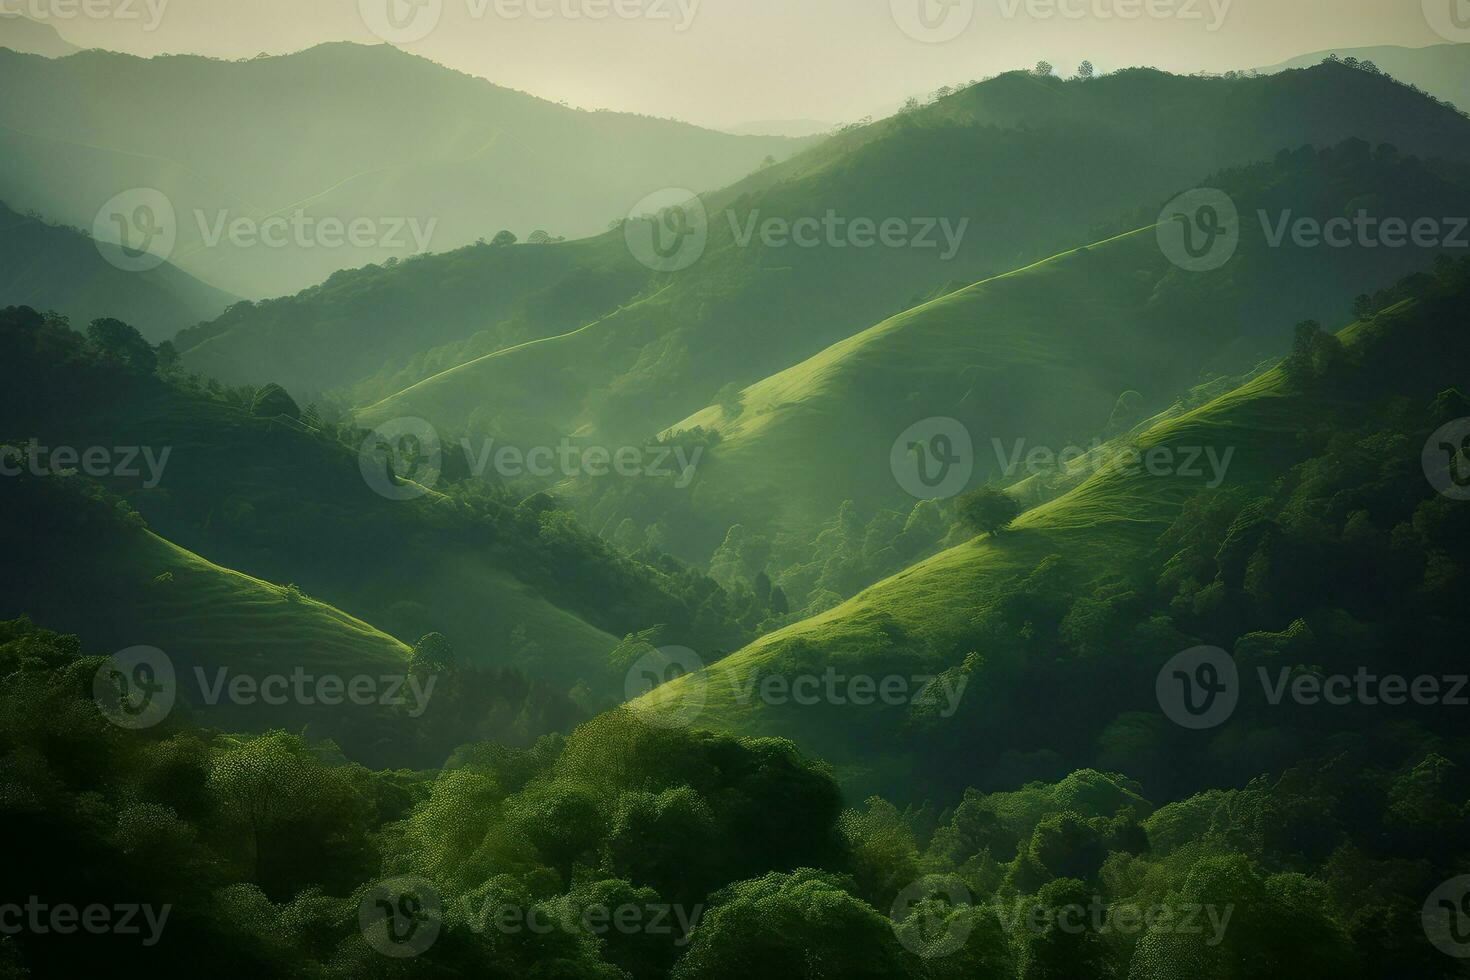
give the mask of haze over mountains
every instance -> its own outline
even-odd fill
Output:
[[[53,25],[32,20],[19,14],[0,14],[0,47],[23,53],[29,53],[51,58],[62,57],[73,53],[81,49],[64,39]]]
[[[691,428],[766,432],[773,408],[798,417],[800,400],[778,376],[835,343],[858,344],[863,330],[927,298],[1014,270],[1080,244],[1152,224],[1167,198],[1212,176],[1212,162],[1240,166],[1306,143],[1328,147],[1354,135],[1429,159],[1470,160],[1470,122],[1391,79],[1336,65],[1260,78],[1198,80],[1139,70],[1083,82],[1010,74],[954,94],[921,110],[855,130],[705,198],[710,233],[700,259],[687,269],[660,276],[631,260],[623,229],[586,242],[511,249],[480,248],[384,270],[368,270],[291,299],[239,310],[179,341],[186,365],[232,381],[276,381],[308,395],[336,387],[371,425],[402,416],[424,417],[447,432],[469,432],[527,446],[571,436],[614,441]],[[1425,258],[1398,253],[1385,262],[1329,249],[1312,257],[1318,273],[1262,258],[1256,277],[1243,276],[1230,306],[1181,295],[1174,313],[1146,289],[1136,299],[1158,321],[1202,303],[1229,339],[1212,354],[1202,342],[1165,382],[1150,368],[1100,385],[1092,408],[1051,396],[1047,383],[1033,388],[1057,412],[1076,410],[1062,428],[1080,438],[1102,427],[1119,393],[1142,386],[1156,408],[1205,368],[1238,370],[1285,345],[1295,320],[1308,315],[1346,317],[1350,286],[1366,274],[1385,286]],[[835,484],[812,470],[814,500],[773,459],[804,460],[829,438],[784,442],[772,432],[772,455],[752,467],[772,499],[737,481],[728,500],[747,504],[675,536],[684,557],[703,561],[734,522],[804,507],[804,526],[848,497],[870,507],[879,501],[850,480]],[[930,218],[929,248],[801,248],[761,237],[763,222],[821,219],[827,214]],[[902,375],[885,428],[923,406],[956,414],[979,375],[952,376],[953,355],[943,347],[897,341],[910,357],[931,352],[935,380]],[[680,505],[659,497],[656,502],[582,500],[596,527],[670,520]],[[1337,201],[1277,196],[1276,209],[1321,212],[1392,197],[1393,177],[1369,193],[1352,182]],[[727,385],[742,390],[770,375],[773,395],[748,390],[750,414],[703,408]],[[1155,271],[1132,268],[1124,278],[1186,284],[1150,243],[1140,250]],[[976,417],[993,415],[1017,379],[970,396]],[[729,474],[723,460],[746,442],[740,439],[711,451],[708,494]],[[870,377],[857,387],[868,412],[882,384]],[[1119,325],[1136,319],[1104,305],[1094,314]],[[879,468],[871,493],[896,492]],[[1028,419],[1036,406],[1019,400],[1008,411]],[[877,361],[881,375],[893,373],[890,350]],[[1042,308],[1039,321],[1076,318]],[[1080,357],[1083,370],[1099,370],[1103,361]],[[841,427],[842,411],[815,414]],[[1147,117],[1135,113],[1140,100],[1156,107]],[[977,327],[961,318],[956,340]]]
[[[111,315],[138,325],[147,339],[155,343],[171,339],[177,332],[219,315],[238,298],[208,286],[167,263],[141,272],[126,271],[127,258],[117,247],[99,243],[76,229],[51,225],[40,218],[16,213],[0,202],[0,283],[9,302],[59,312],[80,325]]]
[[[1335,48],[1304,55],[1261,70],[1266,73],[1313,66],[1334,55],[1341,59],[1354,58],[1361,62],[1371,62],[1384,72],[1408,84],[1416,85],[1433,96],[1463,107],[1470,104],[1470,44],[1456,44],[1450,43],[1418,48],[1399,46],[1376,46]]]
[[[186,56],[146,59],[95,50],[53,60],[0,50],[0,86],[9,94],[0,110],[0,150],[8,161],[0,181],[0,198],[19,209],[34,209],[50,220],[92,229],[99,210],[116,195],[137,187],[160,190],[172,206],[177,236],[167,258],[217,288],[256,298],[295,292],[345,268],[463,246],[507,228],[525,239],[534,231],[575,238],[602,230],[649,194],[666,187],[718,187],[757,169],[767,157],[784,158],[803,144],[786,138],[725,135],[668,120],[569,109],[449,70],[386,45],[329,44],[288,56],[229,62]],[[320,221],[367,221],[366,233],[349,240],[320,230]],[[290,222],[273,232],[261,225],[272,217]]]
[[[864,128],[858,126],[703,197],[710,233],[691,267],[663,274],[636,260],[625,225],[581,241],[481,245],[337,273],[295,296],[239,306],[178,336],[183,367],[233,385],[283,384],[303,404],[326,393],[364,427],[406,417],[427,419],[449,440],[517,445],[694,439],[705,455],[690,487],[652,480],[633,485],[568,475],[543,482],[603,536],[650,542],[698,565],[709,561],[732,527],[789,538],[773,560],[790,561],[844,506],[867,518],[905,504],[888,471],[888,442],[917,418],[941,414],[964,420],[983,447],[997,440],[1082,444],[1106,432],[1122,395],[1137,396],[1136,419],[1163,411],[1200,379],[1233,375],[1284,351],[1300,318],[1346,319],[1356,292],[1381,288],[1427,264],[1434,250],[1276,249],[1254,211],[1325,220],[1364,204],[1395,213],[1467,205],[1459,169],[1470,157],[1470,122],[1391,78],[1329,63],[1261,78],[1184,78],[1141,69],[1072,82],[1013,72]],[[493,107],[502,126],[559,122],[537,132],[568,155],[586,126],[644,127],[681,140],[733,139],[658,121],[571,112],[446,71],[391,49],[335,44],[290,57],[231,64],[194,58],[136,59],[94,51],[53,62],[0,53],[0,72],[63,83],[50,97],[93,110],[48,125],[92,129],[99,141],[167,142],[157,123],[130,133],[100,92],[204,90],[213,110],[228,102],[225,80],[237,74],[249,92],[343,68],[288,111],[331,120],[359,142],[333,147],[329,131],[305,139],[306,174],[282,158],[261,169],[226,156],[249,142],[194,141],[187,171],[235,171],[252,195],[295,194],[364,150],[361,125],[321,108],[378,68]],[[82,283],[43,284],[42,270],[92,269],[115,315],[140,322],[150,340],[206,318],[230,300],[169,266],[135,277],[75,251],[83,239],[17,216],[11,250],[37,259],[11,288],[17,302],[70,312],[80,324],[104,312]],[[1175,192],[1205,182],[1228,189],[1243,215],[1241,251],[1225,275],[1200,279],[1173,267],[1154,241],[1157,210]],[[360,583],[235,548],[208,519],[209,536],[174,527],[177,544],[268,579],[294,578],[360,617],[406,586]],[[913,248],[802,248],[766,239],[765,222],[821,221],[823,215],[894,216],[929,225],[930,243]],[[418,573],[444,593],[415,619],[466,636],[490,625],[501,630],[528,611],[470,612],[468,596],[427,566]],[[580,636],[565,653],[585,671],[617,642],[610,622],[583,629],[592,609],[575,608],[565,625]],[[817,594],[803,572],[771,568],[775,581],[804,603]],[[446,146],[447,110],[438,106],[410,122]],[[974,481],[993,479],[1002,460],[981,452]],[[212,120],[178,103],[193,133],[207,132]],[[36,110],[11,105],[12,121],[40,124]],[[627,180],[647,160],[624,161],[612,179]],[[489,573],[508,593],[524,590],[499,568]],[[840,599],[873,579],[872,571],[836,591]],[[207,480],[190,506],[209,513]],[[946,537],[940,530],[915,546],[932,551]],[[536,661],[515,655],[508,662],[537,672]]]

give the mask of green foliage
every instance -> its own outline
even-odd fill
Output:
[[[492,249],[341,275],[296,300],[243,306],[180,341],[196,353],[291,336],[304,317],[339,345],[364,303],[364,335],[436,298],[445,273],[462,277],[437,351],[371,342],[340,375],[382,395],[408,388],[466,433],[640,432],[717,392],[714,404],[658,445],[720,451],[690,492],[653,481],[602,493],[478,480],[453,447],[437,484],[413,502],[383,500],[357,468],[365,433],[330,399],[304,413],[280,386],[228,388],[180,375],[170,353],[118,319],[96,319],[84,337],[28,307],[0,310],[0,355],[26,384],[0,393],[0,418],[50,438],[187,446],[164,485],[25,474],[0,480],[0,547],[20,561],[4,601],[87,631],[85,640],[0,621],[0,829],[13,844],[6,888],[59,901],[140,900],[177,910],[156,954],[119,935],[72,937],[25,931],[0,943],[0,976],[88,976],[126,961],[155,976],[390,977],[690,980],[760,976],[911,978],[1447,978],[1460,968],[1432,948],[1418,915],[1425,897],[1470,859],[1470,747],[1449,705],[1404,705],[1401,713],[1273,701],[1246,683],[1229,723],[1196,732],[1159,714],[1159,672],[1183,649],[1210,644],[1232,655],[1241,675],[1305,682],[1358,672],[1460,676],[1470,512],[1425,480],[1425,439],[1470,408],[1454,385],[1469,360],[1470,263],[1441,262],[1385,290],[1359,292],[1411,259],[1268,252],[1252,241],[1219,277],[1183,276],[1139,233],[968,288],[890,255],[881,270],[797,255],[777,270],[719,241],[693,276],[655,285],[601,241],[523,249],[503,232]],[[1236,120],[1212,137],[1246,143],[1246,123],[1299,120],[1303,106],[1222,114],[1221,109],[1331,80],[1336,103],[1390,83],[1337,65],[1302,78],[1167,81],[1146,70],[1063,83],[1046,63],[858,133],[742,190],[736,209],[797,213],[825,195],[869,205],[935,204],[1021,162],[1063,192],[1050,216],[1019,191],[1012,202],[1036,227],[1002,246],[1026,256],[1105,205],[1098,180],[1160,187],[1199,156],[1110,131],[1148,99],[1159,119]],[[897,500],[873,435],[956,404],[988,426],[1031,421],[1049,397],[1053,435],[1081,428],[1140,451],[1212,446],[1237,453],[1229,481],[1110,467],[1018,497],[991,484],[950,504]],[[220,714],[186,702],[153,730],[112,726],[92,698],[102,650],[162,633],[188,672],[218,663],[276,667],[308,650],[316,667],[402,673],[438,688],[426,702],[334,714]],[[1221,177],[1242,202],[1330,215],[1376,194],[1395,207],[1464,199],[1442,165],[1355,142],[1294,151]],[[374,881],[423,877],[442,901],[441,935],[422,955],[399,962],[372,949],[357,917]],[[864,712],[740,699],[741,682],[827,670],[919,681],[911,700]],[[1359,321],[1339,336],[1304,320],[1282,365],[1236,382],[1214,371],[1164,412],[1171,383],[1264,342],[1344,283]],[[613,711],[627,668],[663,643],[698,645],[708,668]],[[933,299],[802,363],[854,315],[917,293]],[[652,724],[646,707],[704,683],[703,729]],[[471,281],[488,268],[515,284],[466,340]],[[930,160],[928,176],[875,199],[870,177]],[[413,650],[293,585],[391,623]],[[959,260],[976,276],[1008,257],[989,241]],[[786,522],[765,502],[823,485]],[[1076,134],[1098,136],[1098,158],[1077,177]],[[812,450],[867,467],[851,486]],[[791,343],[756,344],[790,323],[813,325]],[[621,911],[638,921],[599,932],[590,923]],[[397,395],[365,412],[367,422],[405,407]],[[710,557],[707,575],[661,552]],[[988,536],[959,540],[954,519]]]
[[[814,962],[847,978],[918,978],[917,961],[907,955],[897,942],[890,922],[855,896],[840,878],[805,868],[787,874],[775,874],[730,886],[712,897],[711,906],[686,955],[674,966],[673,980],[734,980],[751,976],[781,976],[796,962]]]
[[[1445,754],[1397,762],[1381,749],[1352,751],[1387,764],[1344,767],[1332,757],[1241,790],[1210,791],[1155,810],[1128,780],[1091,771],[991,796],[972,791],[937,822],[874,798],[861,810],[839,815],[836,787],[787,743],[650,728],[623,711],[525,751],[467,745],[437,774],[371,773],[295,735],[221,736],[168,721],[160,729],[121,733],[91,707],[90,679],[99,660],[80,658],[77,643],[22,622],[0,623],[0,753],[13,760],[1,785],[28,789],[0,796],[0,829],[28,840],[9,868],[16,886],[55,896],[72,888],[125,887],[131,898],[174,902],[160,975],[187,975],[194,957],[230,951],[216,971],[230,977],[265,972],[323,979],[374,974],[386,964],[358,936],[356,905],[366,883],[402,873],[428,877],[444,902],[442,935],[405,975],[529,976],[546,969],[576,980],[780,975],[792,961],[874,978],[1261,976],[1280,966],[1294,976],[1386,978],[1409,962],[1420,977],[1450,977],[1453,962],[1428,949],[1415,915],[1395,915],[1456,866],[1442,842],[1464,839],[1467,786]],[[121,935],[82,945],[24,933],[7,954],[39,975],[97,967],[129,947]],[[614,911],[669,928],[596,929]],[[888,917],[897,895],[919,884],[933,893]],[[1424,744],[1406,732],[1396,753]]]
[[[440,481],[435,493],[411,502],[387,500],[373,492],[360,469],[358,452],[368,434],[341,422],[307,427],[292,421],[300,413],[279,387],[219,392],[190,378],[144,376],[107,351],[137,343],[121,327],[108,327],[93,343],[23,307],[0,312],[0,355],[34,380],[34,387],[6,389],[0,407],[19,426],[52,442],[53,433],[84,445],[200,448],[172,451],[158,488],[117,473],[101,479],[172,542],[216,563],[265,581],[290,582],[408,640],[436,631],[454,640],[465,662],[489,670],[515,669],[536,683],[554,680],[563,696],[580,682],[594,692],[594,706],[607,707],[621,691],[623,678],[606,664],[617,637],[663,623],[680,642],[709,654],[741,645],[771,613],[746,595],[730,595],[711,579],[658,553],[622,556],[580,525],[548,494],[529,501],[513,490],[478,480]],[[47,506],[43,525],[9,529],[26,543],[64,532],[65,508]],[[8,480],[0,490],[31,494]]]
[[[959,516],[971,529],[992,535],[998,534],[1011,526],[1022,511],[1021,504],[1004,491],[994,487],[986,486],[970,492],[961,497],[957,506]]]
[[[156,366],[156,353],[136,329],[121,321],[109,317],[92,321],[87,330],[87,339],[100,356],[118,363],[128,371],[140,374],[151,374]]]

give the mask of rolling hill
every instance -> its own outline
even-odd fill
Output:
[[[573,525],[544,498],[522,500],[483,486],[464,494],[421,490],[395,500],[364,476],[364,433],[302,413],[278,389],[227,393],[149,374],[152,359],[125,338],[105,349],[22,308],[0,315],[0,341],[9,364],[29,377],[26,387],[7,390],[2,403],[10,441],[84,449],[92,447],[149,447],[160,462],[157,475],[138,472],[140,456],[132,451],[133,473],[116,467],[96,476],[103,486],[127,500],[163,539],[261,581],[297,583],[301,590],[410,644],[429,632],[441,632],[457,647],[464,662],[487,667],[515,667],[533,678],[552,680],[565,692],[581,684],[593,700],[609,698],[622,687],[622,675],[606,659],[624,635],[663,623],[698,632],[717,644],[735,645],[750,633],[731,619],[714,584],[671,564],[655,568],[619,556]]]
[[[1371,62],[1380,70],[1407,84],[1416,85],[1431,95],[1463,107],[1470,103],[1470,44],[1456,44],[1448,43],[1417,48],[1387,45],[1328,49],[1297,57],[1280,64],[1259,69],[1266,74],[1316,66],[1333,55],[1343,60],[1354,58],[1361,62]]]
[[[1162,719],[1154,677],[1170,657],[1204,641],[1222,645],[1246,665],[1360,662],[1396,629],[1438,631],[1450,624],[1417,607],[1398,627],[1374,624],[1374,593],[1392,588],[1442,603],[1456,586],[1434,582],[1432,557],[1386,569],[1364,546],[1366,529],[1381,525],[1384,542],[1401,514],[1413,515],[1396,533],[1400,548],[1435,547],[1437,528],[1459,527],[1464,513],[1425,482],[1421,450],[1426,434],[1470,408],[1463,394],[1440,394],[1463,380],[1470,353],[1459,327],[1470,299],[1470,269],[1461,262],[1412,279],[1377,298],[1380,311],[1333,338],[1321,334],[1281,365],[1202,406],[1153,426],[1131,440],[1140,457],[1115,457],[1072,491],[1027,512],[1005,533],[984,535],[909,568],[823,615],[795,624],[644,696],[633,707],[664,723],[787,737],[831,759],[856,793],[921,779],[933,786],[980,785],[1055,766],[1108,765],[1107,747],[1178,744],[1183,781],[1249,778],[1274,754],[1299,753],[1307,732],[1270,744],[1232,743],[1228,728],[1186,741]],[[792,699],[794,677],[939,678],[938,686],[898,702],[863,702]],[[1136,461],[1158,452],[1176,460],[1198,446],[1234,450],[1227,482],[1217,490],[1181,464],[1150,472]],[[1089,691],[1085,699],[1060,695],[1054,685],[1065,681]],[[1286,580],[1297,584],[1291,593],[1271,592]],[[1135,773],[1152,767],[1135,754]]]
[[[1018,453],[1089,446],[1103,436],[1121,395],[1134,392],[1143,417],[1161,410],[1206,374],[1234,373],[1288,348],[1294,325],[1302,320],[1341,321],[1350,315],[1352,289],[1379,289],[1430,265],[1436,253],[1459,251],[1446,224],[1444,246],[1387,248],[1371,238],[1336,249],[1271,238],[1284,216],[1322,224],[1364,210],[1378,217],[1403,216],[1407,223],[1470,209],[1464,170],[1443,178],[1417,160],[1374,153],[1365,142],[1330,149],[1283,155],[1274,163],[1217,175],[1206,182],[1229,193],[1241,219],[1239,246],[1223,269],[1196,273],[1179,268],[1164,254],[1154,225],[969,286],[885,321],[742,391],[739,411],[712,405],[671,428],[719,433],[692,493],[657,498],[658,515],[676,538],[715,548],[730,525],[810,530],[851,500],[862,514],[909,501],[889,464],[892,445],[909,426],[929,418],[953,418],[965,425],[974,443],[972,487],[1004,477]],[[620,508],[585,506],[602,521],[651,520],[653,502],[633,499]]]
[[[341,270],[422,251],[448,251],[509,228],[524,238],[536,230],[574,238],[603,230],[647,194],[667,186],[705,188],[724,185],[804,145],[804,141],[717,133],[673,121],[563,107],[453,71],[386,45],[329,44],[291,55],[230,62],[191,56],[138,57],[90,50],[59,59],[0,52],[0,85],[9,94],[0,110],[0,152],[8,162],[0,181],[0,199],[87,228],[103,203],[132,188],[154,188],[170,199],[177,235],[170,259],[193,276],[252,299],[297,291]],[[232,236],[227,229],[239,218],[256,227],[271,216],[292,220],[299,209],[304,219],[271,239]],[[371,229],[354,239],[305,221],[369,221]]]
[[[0,481],[8,519],[1,530],[8,554],[29,554],[31,562],[45,563],[44,572],[8,582],[2,615],[8,620],[22,614],[57,624],[96,649],[119,650],[140,644],[158,647],[179,660],[181,667],[230,668],[249,671],[280,670],[293,667],[350,674],[376,669],[406,667],[410,648],[355,618],[309,597],[290,598],[282,587],[209,562],[110,510],[106,500],[88,497],[81,487],[47,487],[44,480],[24,478]],[[49,478],[64,483],[67,476]]]
[[[1222,168],[1272,157],[1285,146],[1333,145],[1354,135],[1428,157],[1470,160],[1470,121],[1387,78],[1329,65],[1272,77],[1235,79],[1183,78],[1140,69],[1086,82],[1006,75],[938,101],[924,109],[839,136],[703,202],[712,219],[704,257],[684,271],[654,277],[637,300],[556,335],[556,340],[516,350],[478,338],[434,362],[454,365],[425,378],[402,377],[403,388],[382,398],[379,388],[355,391],[367,421],[417,415],[453,432],[477,415],[513,441],[517,422],[531,420],[558,431],[612,439],[641,438],[695,412],[728,384],[742,388],[816,354],[855,331],[949,289],[1003,273],[1089,240],[1089,231],[1149,204],[1151,222],[1161,201]],[[829,212],[844,217],[926,216],[968,229],[948,262],[939,248],[766,247],[758,236],[743,248],[745,230],[768,219],[821,221]],[[622,247],[621,233],[601,241],[609,249]]]
[[[125,505],[76,474],[22,475],[0,479],[0,504],[8,518],[0,528],[0,544],[28,574],[7,577],[0,613],[7,620],[22,618],[54,624],[103,654],[147,651],[148,663],[165,693],[166,712],[228,730],[308,729],[359,748],[387,741],[386,752],[393,753],[391,726],[395,706],[376,703],[377,696],[408,676],[411,648],[372,626],[292,587],[265,581],[216,564],[154,533]],[[328,685],[335,677],[345,685],[355,678],[370,678],[376,695],[359,702],[332,702]],[[306,691],[307,697],[279,697],[284,690]],[[281,689],[273,688],[271,678],[284,678]],[[354,704],[355,711],[342,712],[340,703]],[[249,686],[233,689],[243,678]]]
[[[479,245],[440,256],[426,256],[388,268],[375,267],[337,272],[324,283],[291,297],[237,305],[217,319],[181,334],[176,341],[187,367],[230,384],[276,382],[302,398],[357,383],[366,388],[388,383],[401,371],[430,374],[453,363],[440,363],[438,349],[482,332],[504,346],[572,330],[635,295],[646,285],[647,273],[625,250],[607,248],[597,241],[519,247]]]
[[[22,305],[59,312],[81,327],[92,320],[109,315],[137,325],[147,339],[156,342],[168,339],[180,330],[218,317],[237,298],[210,287],[169,264],[139,272],[126,271],[106,260],[95,241],[71,228],[49,225],[41,218],[18,214],[0,203],[0,305]]]

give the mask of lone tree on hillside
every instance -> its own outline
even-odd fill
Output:
[[[978,531],[997,535],[1011,526],[1022,510],[1019,502],[998,488],[987,486],[963,495],[958,502],[958,513],[965,524]]]
[[[723,386],[715,395],[713,404],[718,405],[727,419],[735,419],[743,412],[744,404],[744,398],[743,391],[737,383],[732,382]]]
[[[1095,74],[1095,66],[1088,60],[1084,60],[1080,65],[1077,71],[1078,77],[1082,79],[1087,80],[1094,78]]]
[[[452,643],[440,633],[427,633],[418,641],[413,650],[410,662],[410,670],[417,674],[431,674],[449,671],[457,665],[457,659]]]
[[[1054,71],[1054,66],[1050,63],[1044,60],[1039,62],[1034,70],[1035,77],[1047,77],[1052,75]]]
[[[1308,383],[1329,378],[1335,373],[1346,358],[1346,353],[1341,341],[1337,336],[1324,330],[1318,321],[1308,320],[1298,324],[1295,329],[1295,339],[1292,352],[1284,362],[1285,371],[1290,379],[1298,383]]]

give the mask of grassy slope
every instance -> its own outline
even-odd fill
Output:
[[[1349,315],[1344,299],[1365,286],[1382,287],[1431,263],[1433,249],[1271,247],[1255,211],[1325,219],[1364,208],[1377,215],[1426,215],[1470,206],[1468,192],[1409,161],[1383,162],[1339,149],[1222,175],[1243,216],[1240,248],[1226,267],[1203,275],[1175,269],[1163,255],[1152,226],[972,285],[880,323],[748,388],[738,416],[713,405],[672,426],[670,432],[700,427],[723,435],[701,468],[696,518],[719,534],[732,523],[809,529],[850,499],[866,514],[880,507],[912,507],[891,474],[888,450],[901,432],[922,418],[951,416],[965,423],[974,438],[976,484],[1005,468],[1018,444],[1024,449],[1086,446],[1101,435],[1122,392],[1139,391],[1149,415],[1162,409],[1206,370],[1236,372],[1287,349],[1294,324],[1309,317],[1329,322]],[[687,539],[699,528],[668,522]]]
[[[811,671],[819,674],[831,664],[850,674],[931,674],[956,665],[966,656],[965,641],[995,598],[1050,556],[1063,555],[1079,584],[1094,581],[1142,561],[1153,544],[1207,479],[1175,475],[1163,477],[1104,470],[1065,495],[1024,514],[1010,533],[979,537],[905,570],[823,615],[772,634],[709,667],[704,676],[706,707],[695,723],[700,726],[794,737],[809,750],[851,767],[861,759],[854,746],[893,732],[904,714],[876,706],[857,713],[850,707],[838,718],[823,709],[764,705],[759,698],[742,699],[738,692],[750,677]],[[1235,447],[1228,486],[1261,486],[1299,460],[1298,420],[1308,413],[1350,413],[1356,406],[1290,392],[1280,369],[1274,369],[1210,403],[1149,429],[1138,441],[1139,448],[1196,446]],[[651,711],[664,710],[694,689],[688,678],[655,690],[637,704]],[[879,758],[873,766],[902,764]],[[1350,343],[1356,326],[1341,335]]]
[[[185,367],[230,383],[278,383],[300,396],[361,381],[390,365],[389,373],[417,363],[417,370],[432,373],[433,348],[484,331],[509,340],[531,339],[576,328],[605,308],[635,295],[646,283],[645,271],[624,251],[593,241],[518,247],[476,247],[445,255],[429,256],[389,268],[371,268],[339,273],[327,282],[291,297],[234,308],[217,320],[178,338]]]
[[[528,583],[514,557],[469,539],[459,516],[440,514],[437,494],[406,502],[382,500],[364,483],[355,454],[284,421],[255,418],[235,407],[158,389],[108,400],[106,405],[65,418],[10,418],[14,431],[36,433],[42,445],[145,446],[172,451],[158,488],[140,488],[138,478],[113,477],[105,480],[110,490],[126,496],[160,534],[220,563],[272,581],[297,583],[302,590],[411,642],[432,629],[447,634],[465,658],[489,664],[518,666],[533,675],[572,685],[580,678],[601,689],[606,655],[619,640],[547,599],[544,593]],[[415,603],[416,611],[406,617],[393,608],[399,603]]]
[[[970,416],[981,406],[995,436],[1024,431],[1040,439],[1063,436],[1078,418],[1105,418],[1119,394],[1134,378],[1127,360],[1116,357],[1120,343],[1140,343],[1138,308],[1149,296],[1140,283],[1140,271],[1156,264],[1150,227],[1097,246],[1090,253],[1070,252],[972,286],[891,318],[745,390],[743,413],[731,420],[720,407],[710,407],[673,427],[677,430],[699,426],[720,431],[724,437],[703,477],[707,488],[718,488],[723,508],[739,501],[741,519],[753,519],[763,510],[799,522],[825,519],[844,498],[869,503],[893,494],[888,455],[892,439],[874,438],[875,432],[896,435],[910,422],[935,414]],[[975,431],[980,456],[991,456],[987,438]],[[833,466],[847,472],[834,481]]]
[[[218,534],[217,545],[283,578],[294,573],[304,589],[317,590],[337,604],[381,623],[392,605],[408,600],[424,607],[423,622],[452,637],[466,657],[488,663],[515,664],[533,675],[573,682],[594,672],[619,640],[559,607],[515,576],[505,557],[448,536],[439,547],[397,552],[365,566],[348,557],[359,552],[362,542],[337,541],[335,532],[320,538],[303,526],[300,546],[288,553],[277,547],[252,547],[253,523],[285,518],[309,524],[309,514],[325,507],[356,516],[364,534],[372,534],[372,525],[400,521],[423,530],[435,524],[436,494],[407,503],[380,500],[363,482],[355,457],[339,449],[324,455],[319,444],[278,423],[244,417],[216,407],[211,418],[200,419],[184,414],[197,408],[164,403],[162,415],[145,411],[138,421],[154,440],[169,438],[179,447],[163,486],[191,506],[204,505],[218,521],[232,507],[248,505],[251,515],[244,524]],[[535,644],[512,654],[505,639],[519,629]],[[265,465],[251,465],[250,456],[260,453]],[[187,518],[175,525],[179,534],[189,522]],[[218,474],[229,473],[232,477],[222,484]]]
[[[1090,228],[1144,205],[1154,206],[1222,167],[1269,158],[1285,146],[1331,145],[1350,136],[1394,142],[1406,152],[1470,159],[1470,122],[1390,80],[1330,65],[1269,78],[1232,80],[1176,77],[1144,71],[1075,84],[1009,75],[981,84],[917,112],[840,136],[705,201],[713,217],[709,247],[700,263],[672,277],[657,298],[628,306],[574,337],[490,359],[466,350],[465,366],[373,402],[367,417],[421,416],[453,431],[474,415],[491,420],[531,419],[564,433],[583,432],[607,438],[640,438],[698,410],[727,382],[747,385],[793,365],[951,282],[977,282],[1087,239]],[[959,254],[949,263],[919,249],[739,248],[728,224],[725,208],[733,208],[738,224],[748,218],[822,216],[829,208],[844,216],[944,216],[972,221]],[[514,439],[519,433],[501,424],[496,434]]]
[[[294,666],[351,673],[406,664],[410,648],[358,619],[315,599],[288,600],[279,586],[215,564],[143,528],[119,525],[64,534],[30,556],[32,575],[11,582],[4,596],[0,619],[26,614],[49,627],[79,634],[89,647],[108,651],[141,644],[160,648],[184,665],[249,670],[288,670]]]

